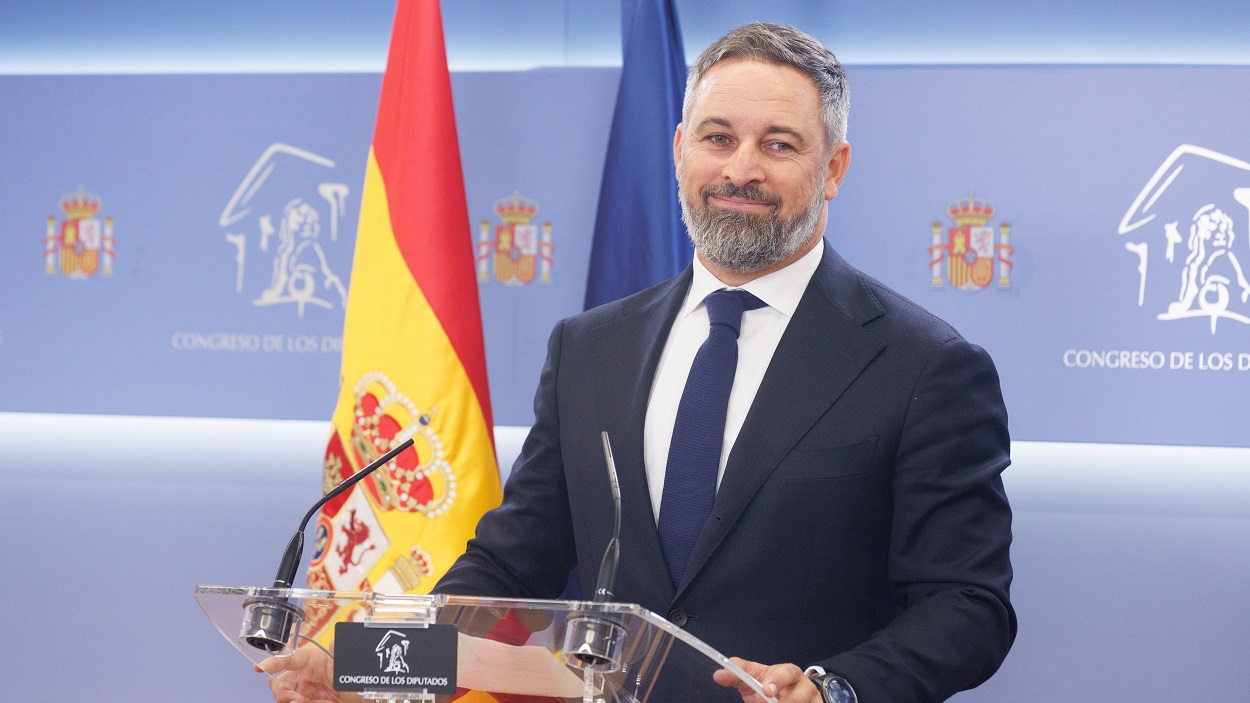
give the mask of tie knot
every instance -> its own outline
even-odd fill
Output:
[[[721,289],[711,293],[703,300],[708,313],[710,326],[723,325],[731,329],[735,337],[740,333],[741,318],[744,311],[756,309],[764,306],[764,302],[745,290],[737,290]]]

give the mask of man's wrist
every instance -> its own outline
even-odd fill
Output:
[[[815,684],[825,703],[859,703],[853,687],[844,678],[833,673],[829,673],[819,666],[811,666],[804,672]]]

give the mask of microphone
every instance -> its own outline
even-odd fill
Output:
[[[241,637],[249,646],[274,654],[284,651],[289,644],[291,632],[303,622],[303,610],[289,603],[286,597],[264,596],[245,601],[246,611]],[[291,588],[298,568],[304,543],[304,531],[309,521],[324,504],[345,492],[365,477],[388,462],[413,445],[414,440],[409,438],[351,476],[326,493],[305,515],[283,554],[272,588],[279,589]]]
[[[604,553],[594,594],[593,602],[609,602],[613,598],[617,572],[619,564],[619,543],[622,507],[618,477],[615,466],[608,433],[604,430],[601,435],[609,477],[615,516],[613,535]]]
[[[564,661],[577,668],[602,673],[616,671],[621,668],[621,656],[626,632],[620,625],[608,618],[598,614],[589,614],[567,619],[563,650]],[[622,510],[619,483],[608,434],[605,430],[601,435],[614,505],[615,517],[613,534],[604,553],[592,602],[596,604],[609,602],[613,598],[619,559],[619,542]]]

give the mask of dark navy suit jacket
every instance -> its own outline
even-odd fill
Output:
[[[665,340],[691,281],[691,270],[654,288],[564,320],[554,329],[535,402],[536,419],[506,486],[503,505],[483,517],[467,550],[440,582],[435,592],[549,599],[561,593],[571,566],[581,564],[582,593],[592,593],[596,570],[611,533],[613,508],[599,435],[606,429],[612,440],[624,503],[617,598],[668,616],[724,654],[766,663],[819,664],[851,681],[862,703],[936,701],[983,682],[997,669],[1015,637],[1015,615],[1009,603],[1011,516],[999,474],[1010,463],[1007,419],[993,362],[948,325],[850,266],[826,243],[824,256],[774,354],[731,454],[709,519],[699,537],[682,583],[673,587],[661,550],[643,464],[643,427],[651,384]]]

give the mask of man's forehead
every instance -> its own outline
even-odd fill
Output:
[[[786,80],[786,74],[789,74],[789,80],[799,82],[810,89],[810,95],[819,101],[819,90],[815,82],[803,72],[790,65],[749,58],[729,58],[713,64],[702,76],[699,81],[693,88],[693,105],[697,106],[726,82],[726,74],[740,68],[775,73],[778,80]]]
[[[688,128],[695,129],[706,126],[734,126],[734,116],[726,112],[726,107],[744,96],[749,106],[757,105],[780,104],[781,109],[768,116],[772,120],[778,120],[775,131],[793,131],[810,119],[819,119],[819,93],[814,81],[790,65],[746,59],[729,59],[713,65],[693,89]],[[744,75],[735,68],[745,68],[751,73],[777,73],[776,78],[762,78],[758,75]],[[810,90],[796,89],[796,85],[806,85]]]
[[[734,56],[723,59],[713,64],[706,69],[694,89],[696,98],[705,93],[708,88],[716,82],[716,77],[731,67],[754,67],[786,73],[792,73],[796,76],[801,78],[814,89],[818,91],[816,83],[812,78],[799,69],[789,64],[771,61],[764,58],[748,57],[738,57]]]

